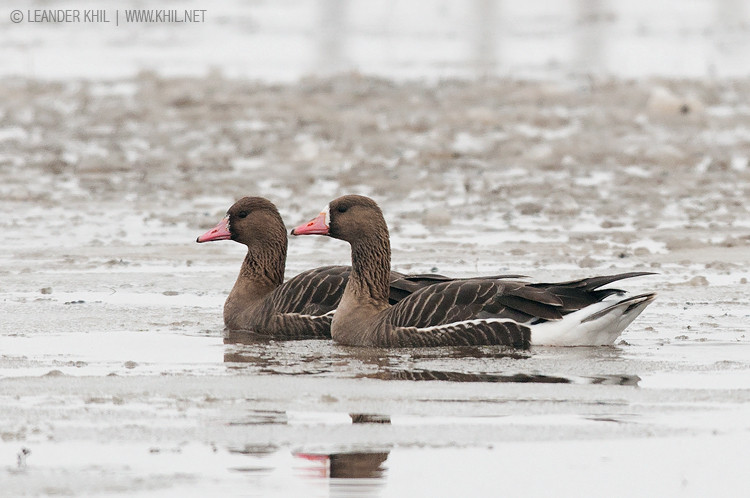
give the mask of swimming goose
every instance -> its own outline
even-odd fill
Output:
[[[347,195],[334,200],[313,220],[293,229],[292,235],[325,235],[349,242],[351,249],[352,271],[331,325],[331,333],[334,340],[343,344],[357,346],[402,347],[455,345],[501,345],[524,348],[534,345],[572,346],[613,344],[622,331],[655,297],[653,292],[625,298],[622,290],[600,288],[612,282],[649,273],[635,272],[556,283],[528,283],[523,281],[490,277],[448,281],[429,286],[415,292],[392,306],[388,301],[390,254],[389,232],[381,210],[371,198],[355,195]]]
[[[274,203],[262,197],[244,197],[236,202],[217,225],[196,239],[198,243],[230,239],[246,245],[248,250],[235,283],[224,305],[223,315],[225,326],[229,331],[247,331],[280,339],[329,338],[332,315],[343,293],[350,271],[350,266],[326,266],[305,271],[284,283],[284,276],[287,248],[286,228]],[[405,275],[392,271],[389,275],[389,300],[394,303],[422,287],[450,279],[440,275]]]

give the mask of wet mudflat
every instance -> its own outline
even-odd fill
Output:
[[[61,495],[200,496],[216,490],[253,496],[379,496],[414,496],[417,488],[454,494],[542,494],[552,486],[562,494],[722,495],[746,488],[750,422],[750,349],[748,330],[750,131],[745,96],[750,82],[697,83],[690,81],[527,83],[493,80],[432,85],[388,82],[356,76],[304,81],[296,85],[266,85],[216,78],[167,80],[144,74],[124,81],[94,83],[3,80],[4,107],[0,125],[0,204],[2,208],[0,251],[0,471],[3,495]],[[465,276],[511,271],[550,281],[633,269],[658,273],[621,284],[632,292],[657,291],[660,297],[629,327],[615,346],[604,348],[535,348],[524,353],[484,347],[386,351],[345,348],[326,341],[278,342],[223,336],[221,309],[244,252],[232,241],[195,245],[195,237],[214,224],[241,195],[263,195],[276,202],[289,227],[306,219],[334,196],[347,192],[365,193],[378,199],[391,227],[394,269]],[[312,238],[290,240],[287,276],[312,266],[347,262],[348,248],[340,241]]]

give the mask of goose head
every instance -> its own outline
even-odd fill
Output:
[[[387,236],[387,228],[382,212],[376,203],[370,198],[359,195],[345,195],[330,202],[315,218],[291,230],[291,235],[324,235],[349,242],[353,242],[366,239],[374,235]]]
[[[250,247],[266,243],[270,240],[286,240],[284,223],[275,205],[265,198],[259,197],[243,197],[230,207],[225,217],[214,227],[197,238],[198,243],[230,239]]]

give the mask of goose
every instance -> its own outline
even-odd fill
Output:
[[[247,252],[234,285],[224,304],[223,316],[226,329],[231,332],[251,332],[257,335],[283,339],[330,338],[330,325],[333,314],[343,293],[350,271],[350,266],[325,266],[305,271],[285,282],[284,277],[287,249],[287,237],[285,225],[275,205],[264,197],[244,197],[233,204],[218,224],[197,238],[198,243],[223,240],[233,240],[247,246]],[[406,275],[393,271],[389,275],[389,300],[394,303],[424,286],[450,279],[441,275]]]
[[[390,262],[389,232],[381,210],[372,198],[356,195],[345,195],[334,200],[314,219],[293,229],[292,235],[324,235],[346,241],[351,245],[352,270],[331,325],[331,334],[334,341],[350,346],[405,347],[472,345],[501,345],[525,349],[532,345],[571,346],[611,345],[621,333],[655,298],[654,292],[627,297],[623,290],[601,287],[618,280],[650,274],[646,272],[633,272],[554,283],[529,283],[519,280],[489,277],[446,281],[422,288],[394,304],[387,302]]]

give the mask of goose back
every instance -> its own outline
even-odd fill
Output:
[[[530,283],[521,281],[493,279],[473,279],[449,281],[423,288],[380,314],[373,325],[373,332],[384,344],[405,346],[444,345],[497,344],[526,348],[530,343],[529,326],[543,322],[561,320],[565,315],[581,310],[614,294],[625,294],[621,289],[598,289],[602,286],[623,279],[650,274],[646,272],[630,272],[620,274],[556,283]]]

